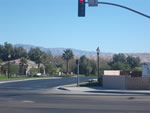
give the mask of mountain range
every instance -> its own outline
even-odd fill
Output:
[[[38,46],[29,45],[21,44],[16,44],[13,46],[18,47],[22,47],[27,51],[28,51],[32,48],[36,48],[37,47],[41,49],[42,51],[46,52],[51,51],[52,55],[55,56],[62,55],[64,51],[64,50],[69,49],[71,49],[73,52],[75,56],[80,56],[84,55],[88,56],[89,55],[93,55],[97,53],[93,51],[88,51],[75,49],[71,48],[46,48]]]
[[[68,49],[68,48],[46,48],[38,46],[30,45],[20,44],[16,44],[13,46],[18,47],[22,47],[27,51],[28,51],[32,48],[34,48],[39,47],[42,51],[46,52],[50,51],[54,57],[55,56],[62,55],[64,51],[64,50]],[[89,51],[81,50],[70,48],[69,49],[70,49],[72,50],[75,56],[80,56],[84,55],[91,59],[95,59],[96,61],[97,55],[96,51]],[[150,62],[150,53],[123,53],[127,56],[139,57],[140,58],[142,62]],[[107,60],[113,59],[112,58],[115,53],[110,53],[100,52],[100,57]]]

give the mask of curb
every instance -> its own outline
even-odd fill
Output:
[[[45,79],[54,79],[54,78],[58,78],[58,77],[50,77],[50,78],[32,78],[32,79],[6,80],[6,81],[0,81],[0,84],[4,84],[5,83],[23,82],[23,81],[30,81],[30,80],[45,80]],[[59,78],[60,78],[60,77]]]
[[[85,87],[78,87],[72,88],[74,87],[71,88],[71,86],[72,85],[67,85],[65,86],[59,86],[58,85],[57,90],[70,92],[73,93],[79,92],[80,93],[85,93],[90,94],[88,93],[93,94],[113,94],[128,95],[145,95],[149,96],[150,95],[150,91],[148,90],[121,90],[111,89],[113,90],[107,89],[96,89]],[[68,86],[69,86],[70,86],[69,88]]]

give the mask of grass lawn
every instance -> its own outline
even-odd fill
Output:
[[[89,76],[80,74],[79,77],[97,77],[97,75],[87,75]],[[77,75],[76,74],[76,76],[77,76]]]
[[[80,86],[83,87],[91,87],[98,86],[102,86],[97,82],[87,82],[85,83],[81,83]]]
[[[2,75],[0,75],[0,81],[11,80],[16,80],[25,79],[38,78],[47,78],[45,77],[28,77],[24,76],[20,77],[22,76],[14,77],[14,76],[8,79],[8,76]]]

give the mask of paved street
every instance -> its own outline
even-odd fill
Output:
[[[64,78],[60,79],[54,79],[38,80],[34,80],[22,82],[4,84],[0,84],[0,113],[149,113],[150,111],[150,99],[149,95],[119,95],[119,96],[114,94],[110,95],[106,95],[105,93],[100,94],[102,95],[92,94],[69,94],[61,93],[54,92],[52,89],[57,86],[67,84],[75,83],[76,79],[77,78]],[[88,78],[82,78],[84,80]]]

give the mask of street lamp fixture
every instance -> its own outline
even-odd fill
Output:
[[[98,76],[97,74],[98,79],[97,77],[99,83],[100,81],[99,82],[100,77],[99,79],[100,75],[99,70],[99,57],[100,51],[99,46],[96,50],[97,54],[97,63],[98,69],[97,67],[97,72]]]
[[[99,47],[96,49],[98,55],[100,52],[100,51]]]

